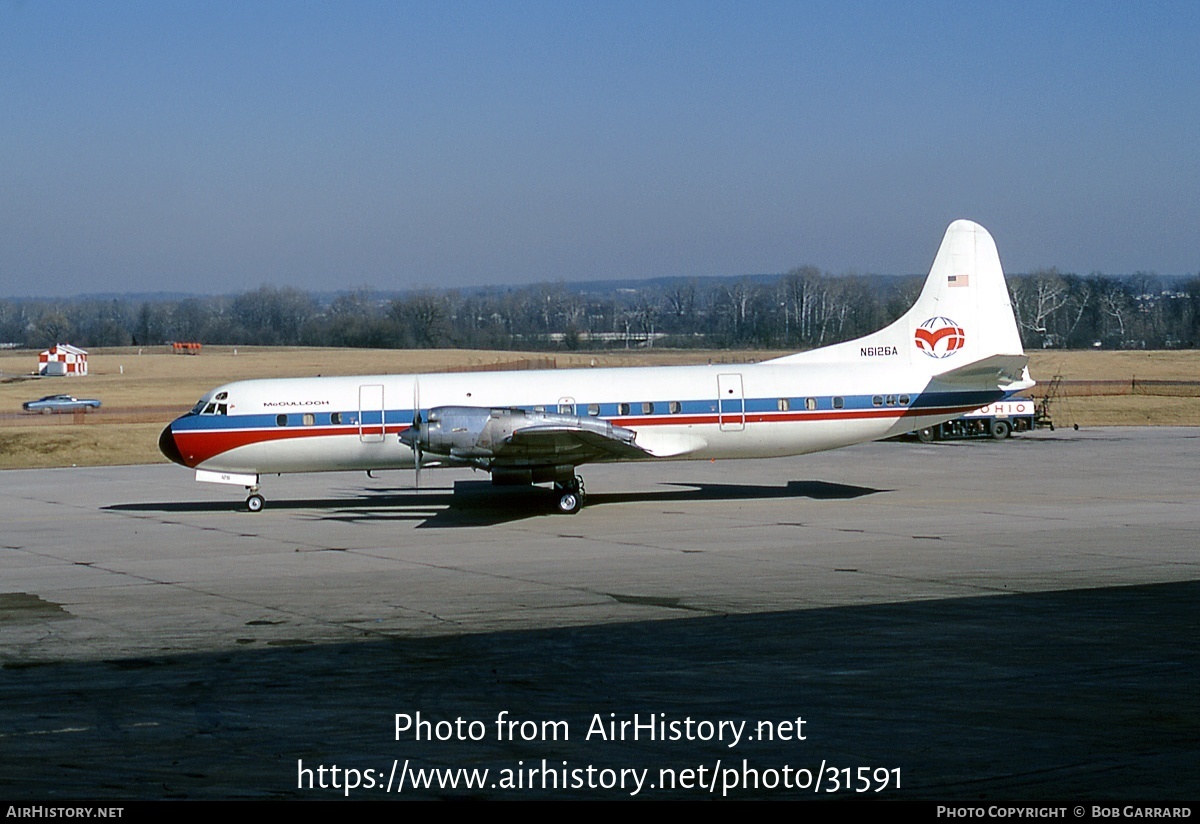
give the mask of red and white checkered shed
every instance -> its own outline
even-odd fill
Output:
[[[88,371],[88,354],[85,350],[66,344],[56,344],[49,349],[40,353],[38,370],[39,374],[46,374],[50,372],[63,373],[64,367],[66,375],[86,375]],[[65,366],[57,369],[49,367],[50,363],[61,363]]]

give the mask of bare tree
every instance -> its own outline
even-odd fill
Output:
[[[1019,326],[1037,336],[1036,343],[1044,346],[1055,342],[1048,326],[1059,311],[1067,305],[1070,290],[1064,277],[1055,269],[1041,270],[1014,280],[1010,291]]]

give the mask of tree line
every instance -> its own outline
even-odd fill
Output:
[[[621,287],[585,288],[562,284],[492,289],[426,291],[388,295],[366,289],[322,297],[295,288],[267,286],[237,295],[150,299],[0,300],[0,342],[36,349],[63,341],[86,347],[152,345],[181,341],[237,345],[298,345],[379,348],[596,349],[644,346],[807,350],[876,331],[902,314],[913,303],[925,279],[917,276],[836,276],[807,266],[776,277],[669,279]],[[1052,269],[1009,277],[1010,294],[1026,348],[1193,348],[1200,339],[1200,277],[1166,278],[1142,273],[1126,276],[1064,274]]]

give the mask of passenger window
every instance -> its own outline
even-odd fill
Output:
[[[330,423],[333,425],[339,425],[342,423],[341,414],[340,412],[333,412],[330,416]]]
[[[872,402],[874,406],[879,407],[883,405],[883,397],[877,395],[872,397]]]
[[[892,406],[896,405],[896,395],[888,395],[886,402],[888,406]]]
[[[315,416],[311,413],[304,413],[302,421],[304,426],[312,426],[315,422]]]
[[[780,411],[785,412],[790,410],[790,400],[786,398],[778,398],[777,401],[777,410]]]
[[[839,396],[834,396],[832,400],[832,404],[834,409],[840,409],[844,408],[844,398]]]
[[[534,412],[544,413],[546,411],[546,407],[543,405],[538,405],[533,408]]]
[[[670,414],[679,414],[681,411],[681,403],[677,401],[670,401],[668,407]]]
[[[643,402],[641,405],[642,414],[646,415],[653,414],[654,410],[654,404],[651,402]]]
[[[588,404],[588,416],[599,416],[600,412],[600,404]]]
[[[805,408],[810,411],[813,411],[817,409],[817,402],[816,398],[810,397],[805,399]]]
[[[279,414],[276,418],[276,422],[278,426],[286,426],[288,422],[288,416],[285,414]]]
[[[626,403],[619,403],[618,406],[618,414],[623,416],[630,415],[630,404]]]
[[[910,403],[910,396],[903,394],[899,396],[899,404],[903,406],[908,406]]]

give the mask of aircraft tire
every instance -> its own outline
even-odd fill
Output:
[[[920,443],[930,443],[934,441],[934,432],[932,427],[926,427],[916,431],[916,437]]]
[[[246,504],[248,511],[255,513],[260,511],[264,508],[265,500],[260,494],[253,494],[247,498]]]
[[[557,503],[558,511],[562,514],[574,514],[581,510],[582,504],[582,498],[580,494],[576,492],[568,491],[561,494]]]
[[[993,438],[997,440],[1002,440],[1008,437],[1010,433],[1010,425],[1005,421],[996,420],[992,424],[992,429],[991,433]]]

